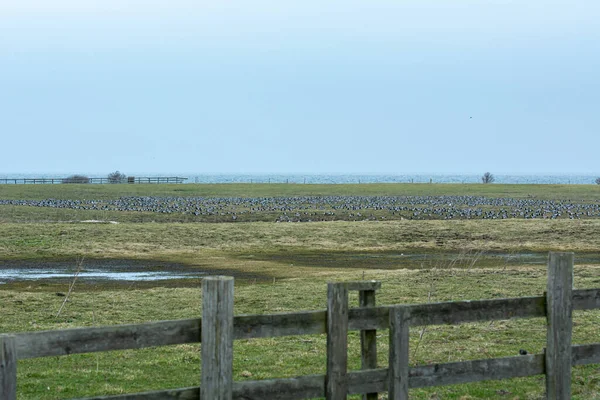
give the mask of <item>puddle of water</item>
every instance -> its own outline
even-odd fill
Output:
[[[119,282],[140,282],[183,281],[188,280],[193,284],[197,284],[197,280],[209,275],[232,275],[239,279],[270,280],[271,276],[252,273],[247,273],[240,271],[208,269],[197,265],[186,265],[172,262],[155,260],[109,259],[85,259],[82,263],[83,267],[78,276],[78,282],[84,283]],[[79,264],[77,260],[70,261],[40,260],[0,260],[0,285],[21,282],[33,282],[58,283],[71,282]]]
[[[108,271],[105,269],[86,269],[78,273],[78,279],[97,280],[141,281],[152,281],[172,279],[180,279],[199,278],[206,273],[195,271],[188,272],[180,271]],[[62,269],[56,268],[51,269],[45,268],[29,268],[25,269],[21,268],[10,268],[6,269],[0,269],[0,284],[5,284],[9,282],[28,280],[53,279],[74,279],[74,274],[72,268],[66,268]]]

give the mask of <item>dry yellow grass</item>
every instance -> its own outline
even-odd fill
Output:
[[[456,251],[468,249],[495,250],[527,250],[531,251],[564,250],[584,252],[597,250],[597,238],[600,233],[600,220],[480,220],[476,221],[414,221],[358,222],[268,223],[263,222],[236,224],[185,224],[181,223],[145,224],[125,223],[116,225],[106,224],[0,224],[0,258],[73,255],[98,256],[143,257],[194,253],[208,251],[214,252],[267,251],[282,249],[293,251],[297,249],[361,251],[399,251],[405,249],[421,249],[429,251]]]

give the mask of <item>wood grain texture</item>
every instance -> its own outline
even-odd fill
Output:
[[[545,354],[530,355],[437,364],[409,368],[409,388],[419,388],[466,383],[489,380],[496,380],[539,375],[544,374]],[[243,400],[284,399],[290,400],[320,397],[325,396],[325,375],[309,375],[300,377],[252,381],[233,382],[233,399]],[[389,369],[381,369],[348,372],[348,395],[359,394],[370,392],[384,392],[389,390]],[[133,394],[87,398],[86,400],[155,400],[160,399],[175,400],[199,400],[199,388],[195,387]],[[600,343],[596,344],[572,346],[572,365],[582,365],[600,362]]]
[[[328,283],[327,312],[327,357],[326,380],[326,400],[339,400],[346,399],[348,382],[347,377],[347,355],[348,333],[348,291],[345,283]]]
[[[262,380],[258,381],[253,381],[235,382],[233,392],[233,398],[243,400],[261,400],[265,399],[276,400],[289,400],[325,397],[325,375],[307,375],[291,378]]]
[[[307,375],[290,378],[272,379],[253,381],[241,381],[233,383],[233,400],[297,400],[310,398],[325,397],[325,375]],[[387,391],[388,369],[367,370],[366,371],[354,371],[348,373],[349,381],[348,394],[359,394],[368,391]],[[171,400],[200,400],[200,387],[188,388],[154,391],[132,394],[86,398],[85,400],[156,400],[160,399]]]
[[[236,382],[234,385],[234,394],[232,398],[242,400],[291,400],[324,397],[326,390],[325,385],[326,375],[308,375],[293,378],[275,379],[256,381],[250,381]],[[378,370],[356,371],[347,372],[348,384],[347,395],[359,394],[370,392],[387,391],[388,369],[376,369]]]
[[[582,289],[578,290],[573,290],[573,310],[587,310],[596,309],[600,308],[600,289]]]
[[[530,355],[511,357],[488,359],[420,366],[411,368],[409,374],[409,388],[418,388],[449,385],[490,380],[498,380],[516,377],[523,377],[544,374],[544,354]]]
[[[156,346],[199,342],[201,337],[201,318],[171,321],[163,321],[138,324],[83,328],[21,333],[16,336],[16,346],[19,359],[42,357],[115,350],[134,349]]]
[[[361,350],[361,368],[364,370],[373,369],[377,368],[377,330],[363,330],[360,332]],[[368,307],[376,307],[376,290],[361,290],[359,293],[359,307],[363,308]],[[378,400],[378,395],[376,391],[372,393],[367,393],[363,394],[363,400]]]
[[[408,400],[409,376],[409,315],[406,309],[400,305],[390,310],[389,355],[389,400]]]
[[[531,355],[448,363],[414,367],[409,369],[409,388],[419,388],[466,383],[489,380],[495,380],[540,375],[544,373],[544,354]],[[299,377],[253,381],[241,381],[233,383],[233,399],[243,400],[286,399],[293,400],[320,397],[325,397],[325,375],[308,375]],[[348,372],[348,395],[359,394],[369,392],[384,392],[389,390],[389,369],[380,369]],[[158,391],[127,395],[94,397],[85,400],[134,400],[177,399],[194,400],[199,399],[199,387]],[[600,344],[592,346],[576,346],[582,351],[574,351],[574,354],[584,354],[593,351],[587,347],[598,347],[600,353]]]
[[[8,335],[0,335],[0,399],[5,400],[16,400],[17,390],[17,356],[15,344],[15,337]]]
[[[520,318],[541,317],[545,316],[546,306],[546,297],[539,296],[537,297],[509,298],[503,299],[448,302],[410,305],[405,306],[411,316],[410,326],[457,324],[462,323]],[[367,309],[359,308],[349,310],[349,330],[375,329],[387,329],[389,325],[389,311],[391,306],[380,306]]]
[[[214,400],[228,400],[232,398],[233,371],[233,343],[234,339],[233,330],[234,282],[232,277],[209,277],[202,280],[202,308],[201,383],[200,389],[202,398]]]
[[[350,394],[371,394],[391,390],[391,395],[407,396],[407,388],[415,388],[538,375],[548,371],[555,377],[547,380],[549,398],[567,399],[570,393],[570,366],[600,363],[600,343],[571,346],[572,310],[600,309],[600,289],[573,290],[573,253],[550,253],[547,290],[546,296],[379,307],[375,306],[375,290],[380,287],[380,282],[349,282],[328,285],[328,309],[322,310],[264,315],[242,315],[233,317],[233,278],[205,278],[207,286],[215,285],[203,294],[203,318],[115,326],[21,333],[2,341],[2,365],[10,365],[5,360],[16,359],[138,348],[173,344],[202,342],[202,369],[210,375],[209,383],[200,387],[176,389],[115,396],[94,397],[90,399],[140,400],[145,399],[199,399],[203,387],[206,391],[215,381],[219,389],[203,396],[212,399],[296,399],[322,397],[341,399]],[[539,317],[548,315],[548,349],[545,354],[438,364],[408,368],[408,363],[390,363],[390,369],[376,369],[376,347],[362,336],[377,329],[391,328],[396,343],[390,343],[391,360],[401,360],[408,357],[408,346],[405,350],[397,332],[407,330],[409,325],[452,324],[513,318]],[[233,339],[327,333],[327,374],[258,381],[232,382]],[[347,334],[349,330],[360,330],[363,363],[361,371],[347,371]],[[359,290],[359,308],[348,309],[348,289]],[[0,376],[0,398],[14,399],[5,394],[8,386],[5,374]],[[215,356],[205,356],[204,352],[211,349]],[[393,315],[400,308],[404,316]],[[203,365],[205,361],[212,363],[212,367]]]
[[[572,365],[584,365],[600,363],[600,343],[593,343],[595,344],[580,345],[572,346]]]
[[[236,339],[243,339],[297,335],[316,334],[321,334],[326,332],[326,328],[327,314],[325,310],[320,311],[310,311],[264,315],[242,315],[234,317],[234,334]]]
[[[183,320],[154,322],[138,324],[32,332],[15,333],[18,359],[23,359],[103,351],[133,349],[174,344],[199,343],[201,339],[201,318]],[[484,321],[515,318],[542,317],[546,315],[546,297],[532,297],[410,305],[412,318],[411,325],[443,324]],[[244,339],[326,333],[327,310],[309,311],[263,315],[241,315],[234,317],[234,339]],[[349,309],[349,330],[364,330],[387,329],[389,325],[389,310],[391,306]],[[573,290],[573,310],[600,309],[600,289]]]
[[[200,400],[200,387],[191,387],[189,388],[183,388],[164,390],[150,391],[137,393],[117,395],[90,397],[79,399],[77,400]]]
[[[571,398],[571,375],[572,353],[571,349],[572,327],[572,310],[573,264],[574,258],[572,253],[555,253],[551,252],[549,256],[548,269],[547,298],[547,337],[546,360],[546,391],[548,400],[567,400]]]

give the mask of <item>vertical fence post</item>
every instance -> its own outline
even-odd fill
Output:
[[[390,308],[389,323],[390,327],[389,338],[390,343],[389,348],[389,400],[408,400],[409,360],[409,315],[405,308],[400,306]]]
[[[232,399],[233,367],[233,315],[234,279],[230,277],[218,276],[204,278],[202,282],[202,297],[201,348],[201,386],[200,390],[202,399],[227,400]]]
[[[15,343],[15,337],[7,335],[0,335],[0,399],[5,400],[16,400],[17,386],[17,361]]]
[[[347,378],[347,355],[348,333],[348,289],[345,283],[329,283],[328,288],[327,311],[327,359],[326,382],[326,400],[337,400],[346,399],[348,383]]]
[[[376,330],[364,330],[360,332],[361,336],[361,367],[363,370],[368,369],[377,369],[377,341]],[[361,308],[368,307],[376,307],[376,293],[374,288],[370,290],[359,290],[359,305]],[[367,393],[362,395],[363,400],[378,400],[378,393]]]
[[[571,398],[571,376],[572,354],[571,344],[572,332],[572,308],[573,267],[574,259],[573,253],[554,253],[549,253],[547,295],[547,345],[545,357],[547,399],[552,400],[567,400]]]

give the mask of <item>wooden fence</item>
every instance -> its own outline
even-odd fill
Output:
[[[389,399],[408,399],[409,389],[546,374],[546,395],[550,399],[570,399],[571,366],[600,363],[600,343],[572,346],[572,310],[600,309],[600,289],[573,290],[573,253],[550,253],[548,267],[548,284],[545,296],[409,305],[375,306],[375,292],[380,286],[379,282],[329,283],[326,310],[264,315],[233,315],[233,277],[210,277],[202,280],[203,302],[202,318],[128,325],[21,333],[0,336],[0,399],[16,400],[17,360],[32,358],[202,342],[201,351],[202,374],[200,386],[115,396],[95,397],[96,400],[205,399],[300,399],[319,397],[330,399],[345,399],[348,394],[363,394],[363,399],[376,399],[378,392],[389,392]],[[544,353],[410,367],[408,363],[409,326],[438,325],[532,317],[547,317],[547,346]],[[232,378],[233,340],[307,334],[327,334],[327,366],[325,375],[311,375],[292,378],[234,382]],[[347,371],[347,335],[349,330],[361,330],[362,371]],[[389,329],[389,368],[377,368],[376,333],[377,329]],[[352,290],[359,290],[360,308],[349,308],[347,293]]]
[[[172,183],[180,184],[189,178],[182,177],[128,177],[119,181],[115,181],[106,177],[102,178],[72,178],[0,178],[0,184],[70,184],[74,183],[87,184],[130,184],[149,183],[153,184]]]

